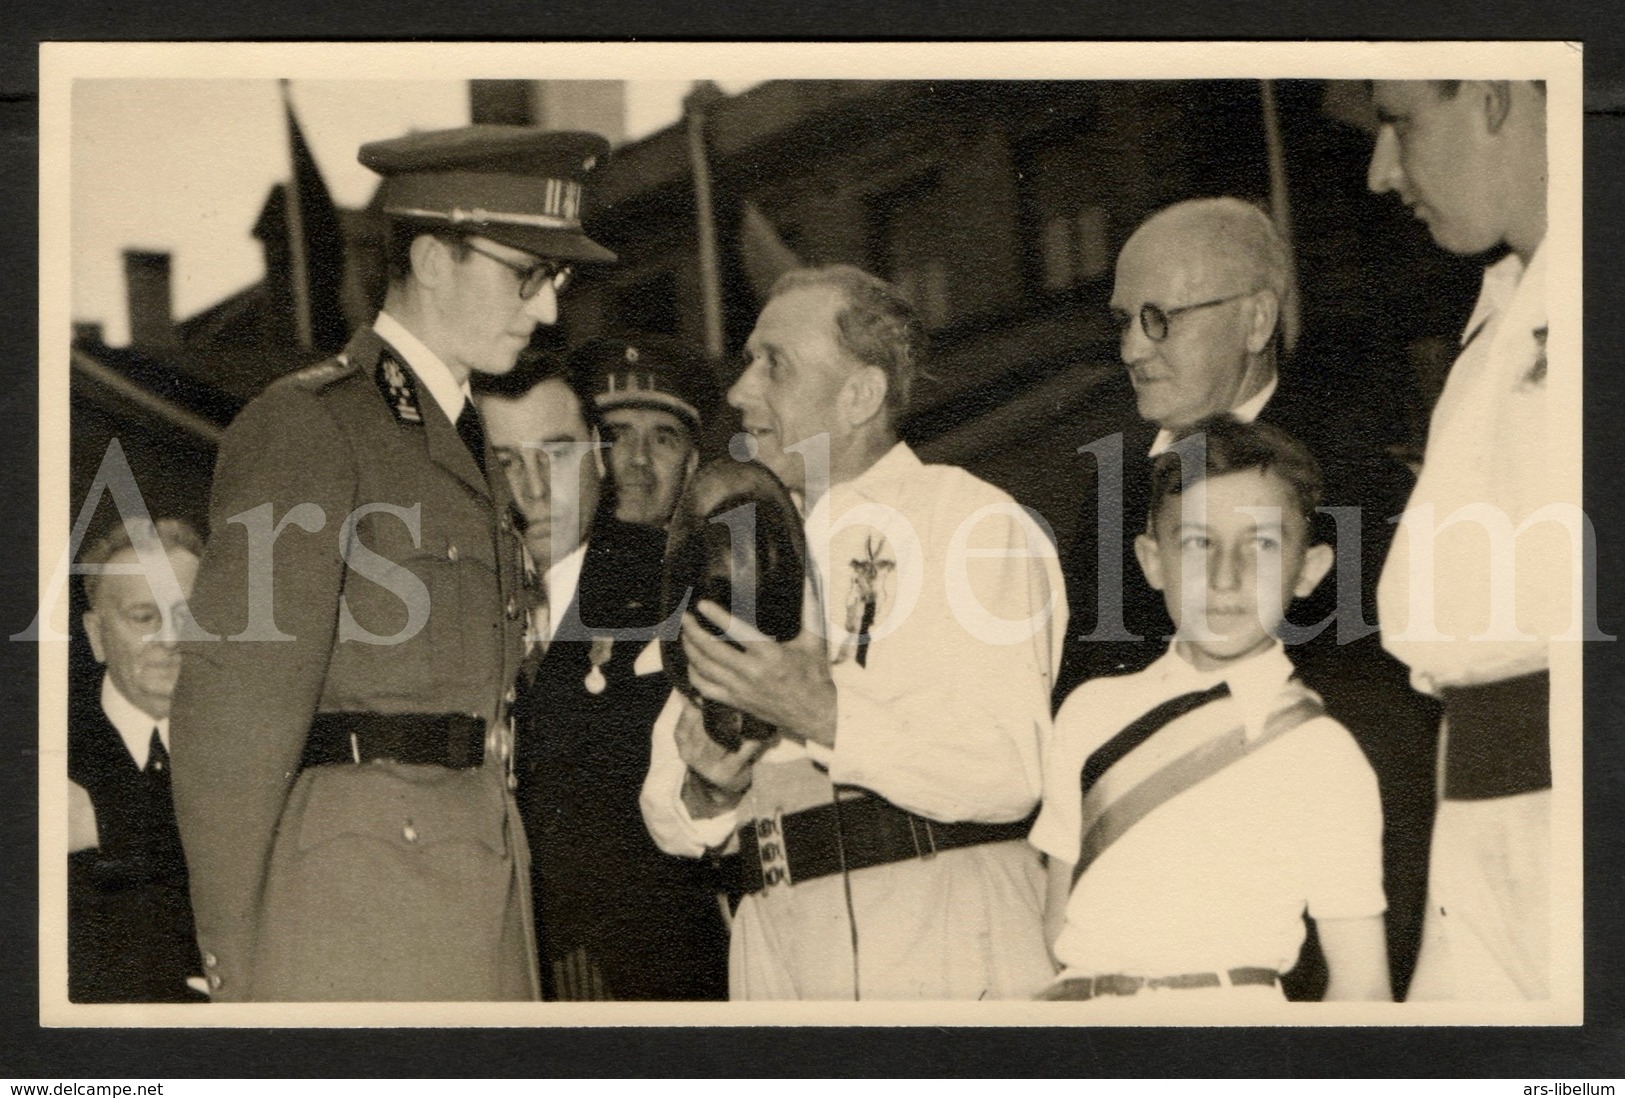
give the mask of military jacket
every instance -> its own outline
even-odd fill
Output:
[[[466,999],[535,997],[536,986],[524,840],[508,788],[506,751],[489,750],[474,771],[382,762],[300,768],[313,715],[326,712],[473,713],[497,728],[505,721],[524,638],[522,558],[506,485],[488,454],[486,477],[435,400],[371,328],[358,332],[341,356],[273,383],[233,422],[222,443],[211,498],[211,532],[191,604],[197,623],[219,639],[187,642],[172,714],[174,800],[187,860],[206,975],[217,999]]]

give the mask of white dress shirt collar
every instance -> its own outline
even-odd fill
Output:
[[[454,424],[470,396],[467,383],[460,384],[442,359],[395,318],[386,312],[380,311],[373,324],[375,332],[401,356],[444,413],[449,421]]]
[[[550,642],[555,635],[566,610],[576,596],[587,550],[588,542],[583,542],[566,556],[549,567],[546,574],[546,586],[548,613],[545,638]]]
[[[1295,668],[1279,641],[1252,656],[1218,670],[1202,671],[1190,664],[1179,652],[1175,642],[1170,644],[1168,651],[1148,668],[1148,673],[1157,676],[1166,686],[1162,696],[1168,698],[1185,693],[1209,689],[1221,682],[1227,683],[1231,696],[1241,709],[1248,739],[1259,737],[1275,706],[1282,690],[1295,673]]]
[[[109,675],[104,674],[100,697],[102,708],[109,721],[118,732],[138,768],[144,769],[147,763],[152,732],[155,726],[167,751],[169,746],[169,723],[167,718],[155,718],[140,709],[120,692]]]
[[[876,461],[852,479],[831,486],[806,514],[810,524],[821,509],[827,514],[832,506],[829,499],[838,493],[843,497],[854,494],[861,498],[868,498],[875,487],[897,478],[912,475],[924,464],[906,443],[899,441]]]
[[[1274,375],[1255,395],[1229,411],[1229,416],[1242,423],[1252,423],[1260,415],[1278,387],[1278,375]],[[1170,449],[1174,440],[1174,433],[1165,428],[1158,431],[1147,457],[1154,458]]]

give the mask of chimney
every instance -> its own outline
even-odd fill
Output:
[[[171,258],[168,252],[125,250],[124,255],[131,346],[142,348],[160,348],[173,346],[176,341],[171,299]]]
[[[615,147],[625,141],[626,89],[624,80],[472,80],[470,84],[471,120],[476,123],[532,125],[551,130],[583,130],[601,134]]]
[[[626,86],[624,81],[610,80],[541,80],[532,85],[534,100],[533,114],[537,124],[551,130],[583,130],[602,134],[614,147],[624,143],[626,132]]]

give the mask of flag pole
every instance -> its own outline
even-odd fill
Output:
[[[297,337],[300,349],[308,352],[314,349],[311,298],[309,279],[309,265],[304,228],[304,213],[299,188],[294,130],[296,124],[291,97],[291,83],[284,77],[278,82],[284,106],[288,141],[290,173],[284,192],[286,218],[290,249],[290,270]]]
[[[1284,352],[1289,355],[1297,343],[1301,328],[1301,319],[1295,249],[1293,239],[1287,180],[1284,158],[1284,144],[1273,80],[1261,80],[1261,100],[1267,150],[1270,191],[1271,218],[1286,248],[1288,259],[1286,300],[1282,302],[1280,322]]]
[[[684,111],[687,123],[688,146],[694,180],[697,221],[698,246],[706,354],[713,360],[721,359],[724,350],[721,291],[717,236],[710,175],[705,143],[707,107],[721,98],[720,89],[711,81],[696,81],[692,91],[684,98]]]

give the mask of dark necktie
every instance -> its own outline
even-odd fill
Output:
[[[485,456],[485,438],[480,418],[471,401],[465,400],[456,420],[456,430],[483,475],[486,471]]]
[[[168,790],[170,783],[170,758],[160,736],[158,728],[154,726],[149,743],[148,758],[143,772],[150,786],[157,790]]]

